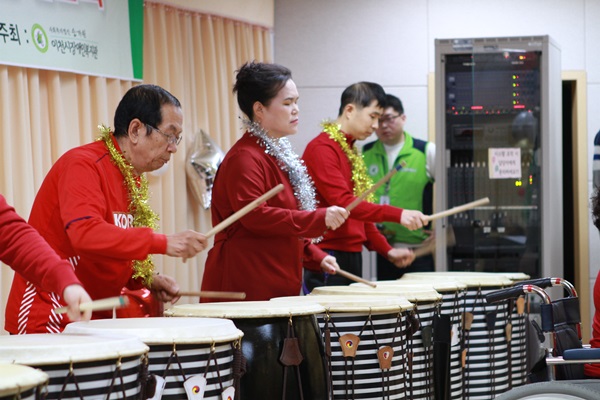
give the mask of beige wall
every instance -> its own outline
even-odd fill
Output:
[[[157,2],[168,4],[181,8],[209,13],[249,22],[271,28],[274,26],[274,0],[161,0]]]

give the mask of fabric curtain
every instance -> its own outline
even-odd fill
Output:
[[[160,85],[176,96],[181,101],[184,117],[184,137],[166,172],[149,176],[152,208],[160,215],[159,232],[169,234],[191,229],[206,233],[211,227],[210,212],[202,207],[188,189],[185,168],[188,149],[202,128],[225,153],[241,135],[239,112],[232,90],[236,70],[247,60],[272,62],[272,32],[268,28],[221,17],[179,9],[164,4],[147,1],[145,5],[144,46],[144,82]],[[93,141],[98,135],[98,124],[112,126],[114,111],[122,95],[137,82],[74,74],[0,65],[0,191],[23,218],[27,219],[36,193],[45,175],[56,160],[69,149]],[[179,259],[163,256],[154,256],[157,270],[175,278],[183,291],[199,291],[207,251],[184,263]],[[13,276],[12,270],[3,265],[0,270],[0,324],[4,327],[4,311]],[[195,298],[184,298],[179,302],[196,302]]]

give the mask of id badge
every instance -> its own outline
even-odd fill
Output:
[[[380,204],[383,205],[390,205],[390,199],[388,195],[382,195],[380,198]]]

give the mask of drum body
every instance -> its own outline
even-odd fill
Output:
[[[330,399],[390,399],[403,398],[405,389],[404,372],[405,347],[403,331],[406,314],[412,310],[413,305],[405,299],[398,296],[391,297],[353,297],[342,295],[311,295],[274,298],[271,302],[316,302],[325,308],[324,312],[317,315],[319,326],[326,350],[326,361]]]
[[[78,399],[82,400],[99,399],[138,399],[141,391],[141,382],[145,376],[145,364],[148,347],[137,338],[119,336],[67,334],[35,334],[11,336],[0,336],[0,362],[21,364],[41,369],[49,376],[47,399]]]
[[[467,285],[467,290],[464,300],[464,312],[462,316],[462,357],[464,398],[478,400],[490,400],[511,388],[511,364],[509,350],[511,336],[510,315],[508,301],[491,304],[487,303],[485,296],[493,291],[512,286],[511,280],[501,275],[490,273],[461,272],[406,273],[400,280],[425,280],[431,282],[438,280],[459,282]]]
[[[173,317],[193,317],[228,318],[243,332],[242,353],[246,360],[246,371],[240,381],[240,398],[245,400],[266,399],[327,399],[327,384],[323,356],[323,344],[320,337],[315,315],[324,309],[316,304],[276,304],[266,301],[250,301],[246,302],[227,302],[178,305],[166,311],[165,315]],[[179,321],[183,318],[172,318],[173,321]]]
[[[427,362],[426,374],[433,374],[434,388],[437,388],[439,397],[455,400],[463,398],[463,380],[461,360],[461,345],[462,329],[461,320],[464,309],[464,304],[467,288],[465,284],[459,282],[442,280],[438,282],[418,283],[412,281],[390,280],[388,281],[377,281],[375,291],[389,295],[390,294],[403,295],[417,304],[416,310],[425,327],[430,324],[429,315],[425,311],[429,308],[424,305],[436,300],[427,292],[419,292],[418,287],[423,286],[434,290],[441,295],[441,305],[438,309],[440,315],[448,316],[450,324],[450,339],[449,358],[448,362],[433,350],[434,365],[439,361],[442,371],[436,372],[432,367],[431,363]],[[441,337],[448,333],[436,333],[434,328],[431,335]],[[356,283],[349,286],[366,287],[363,283]]]
[[[159,317],[155,318],[135,318],[94,320],[87,322],[77,322],[67,325],[64,332],[124,335],[131,335],[142,341],[149,347],[148,360],[148,373],[158,378],[160,384],[164,378],[164,386],[159,385],[158,390],[162,390],[162,399],[178,399],[187,398],[184,382],[189,379],[191,383],[195,379],[206,380],[203,387],[204,399],[221,400],[222,392],[235,385],[234,374],[240,372],[234,370],[235,347],[239,345],[243,333],[234,326],[233,322],[225,319],[205,318],[193,318],[176,321],[171,318]]]
[[[442,297],[439,293],[430,286],[417,284],[400,287],[383,288],[379,286],[375,289],[358,285],[342,286],[325,286],[315,288],[309,297],[316,296],[346,296],[348,304],[354,304],[359,297],[365,302],[367,314],[373,296],[386,298],[399,297],[413,306],[405,309],[401,332],[401,341],[403,348],[401,353],[394,353],[402,356],[397,358],[398,362],[403,364],[402,368],[397,371],[397,377],[401,376],[404,383],[402,392],[394,392],[393,395],[400,395],[413,399],[433,399],[434,395],[433,382],[433,349],[431,337],[433,317],[438,312]],[[418,321],[418,328],[413,330],[410,320]]]
[[[35,400],[40,399],[45,387],[48,382],[48,375],[42,371],[31,367],[15,364],[0,364],[0,400]]]

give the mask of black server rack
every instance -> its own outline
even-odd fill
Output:
[[[436,163],[436,210],[440,211],[486,197],[490,198],[490,203],[446,218],[436,225],[436,269],[453,271],[522,272],[534,277],[562,274],[562,179],[561,132],[560,52],[547,35],[535,37],[465,39],[436,39],[436,141],[438,152]]]

